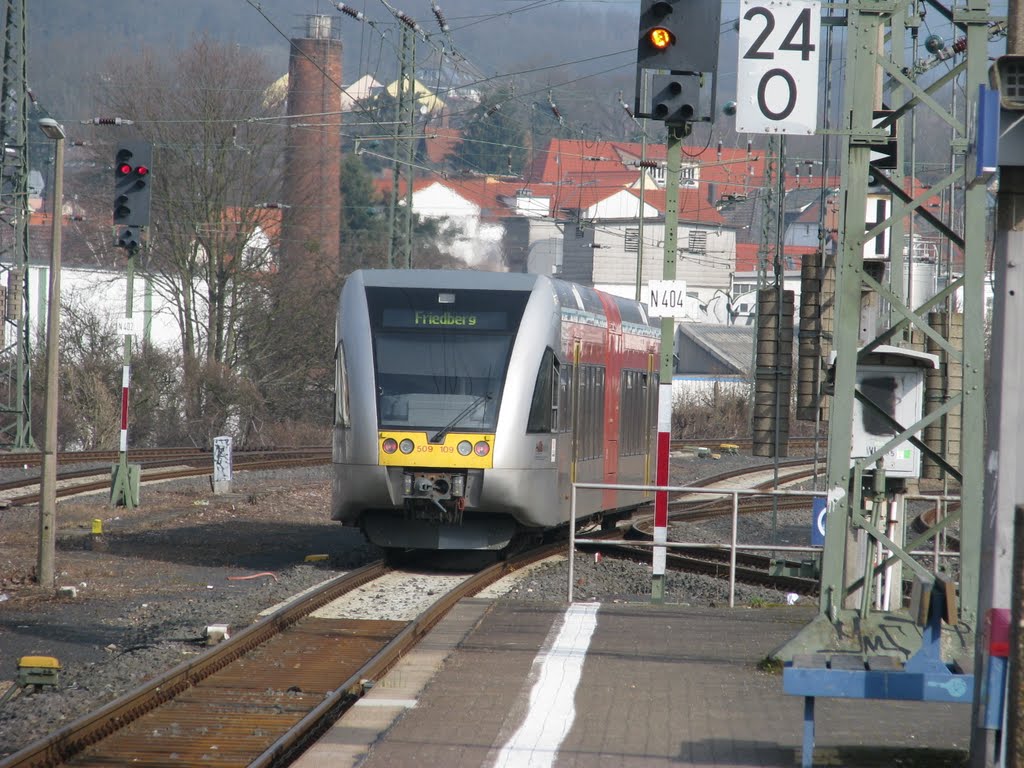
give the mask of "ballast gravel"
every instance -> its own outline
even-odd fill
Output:
[[[0,697],[13,686],[20,657],[38,655],[55,657],[61,666],[57,685],[32,694],[19,692],[0,704],[0,759],[58,730],[79,717],[204,651],[206,626],[226,623],[234,631],[253,623],[263,611],[311,587],[380,558],[382,553],[353,531],[329,520],[330,472],[328,466],[266,473],[236,472],[231,494],[214,496],[206,479],[144,486],[138,509],[109,508],[104,494],[64,500],[58,506],[57,573],[63,597],[34,588],[37,512],[35,507],[0,510]],[[578,552],[574,562],[574,598],[579,601],[649,601],[652,569],[648,566]],[[361,617],[414,617],[441,587],[434,574],[423,574],[387,590],[376,589],[354,599],[349,608]],[[564,557],[551,559],[491,588],[488,595],[513,600],[564,601],[568,592],[568,560]],[[666,602],[700,606],[728,606],[728,584],[708,577],[671,573],[666,578]],[[723,456],[720,462],[686,457],[673,460],[673,483],[680,485],[729,469],[764,462],[747,456]],[[783,604],[787,597],[777,591],[737,586],[736,606]],[[703,528],[698,535],[728,540],[726,529]],[[91,533],[98,521],[103,534]],[[453,571],[452,580],[466,577]]]

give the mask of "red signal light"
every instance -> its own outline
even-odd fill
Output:
[[[140,165],[135,169],[138,176],[146,176],[149,171],[148,167],[143,165]]]
[[[124,176],[129,174],[133,171],[133,167],[128,163],[120,163],[117,169],[118,175]]]

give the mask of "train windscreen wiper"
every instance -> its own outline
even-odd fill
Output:
[[[430,438],[430,443],[435,444],[442,442],[446,434],[457,425],[468,415],[480,405],[491,398],[491,393],[488,392],[478,397],[446,425],[439,430],[434,436]]]

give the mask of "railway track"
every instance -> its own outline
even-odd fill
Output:
[[[129,460],[142,466],[141,483],[149,483],[203,476],[212,474],[212,456],[210,452],[193,449],[176,448],[133,451],[129,455]],[[99,492],[110,489],[110,475],[107,469],[88,468],[66,469],[67,465],[91,464],[118,461],[117,451],[59,454],[56,496],[63,498],[83,493]],[[282,449],[234,452],[233,457],[233,471],[249,471],[279,469],[328,464],[331,460],[330,448],[288,448]],[[16,507],[37,504],[39,500],[39,475],[33,475],[0,483],[0,494],[6,507]],[[0,454],[0,467],[25,469],[39,466],[39,454]]]
[[[812,475],[811,460],[798,459],[781,462],[770,467],[750,467],[731,470],[688,483],[685,487],[729,490],[743,488],[769,490],[803,481]],[[773,557],[743,551],[736,553],[735,581],[805,595],[818,594],[818,580],[770,573]],[[666,555],[666,566],[676,570],[703,574],[719,578],[729,578],[730,551],[723,545],[722,549],[704,548],[671,548]],[[693,522],[717,519],[732,515],[732,499],[709,499],[697,493],[682,493],[669,500],[669,522]],[[654,518],[650,512],[634,517],[628,536],[648,541],[653,540]],[[650,561],[650,547],[631,547],[619,545],[598,545],[603,552],[642,561]],[[773,509],[772,498],[757,499],[746,497],[740,500],[739,513],[743,515],[758,513]],[[810,500],[806,498],[776,500],[777,508],[781,510],[810,509]]]
[[[674,451],[694,450],[700,448],[706,448],[711,451],[725,450],[730,451],[735,450],[741,453],[749,454],[752,449],[753,439],[748,437],[726,437],[724,438],[688,438],[671,440],[670,448]],[[824,450],[828,440],[824,437],[790,437],[788,441],[789,450],[801,453],[812,451],[817,447]]]
[[[228,640],[0,762],[2,768],[30,766],[211,764],[218,765],[283,765],[355,703],[372,682],[379,679],[463,597],[470,596],[518,568],[566,550],[563,541],[465,577],[455,588],[438,588],[441,597],[411,620],[397,617],[367,619],[321,612],[324,607],[397,572],[380,562],[337,579],[279,609]],[[809,595],[807,585],[780,581],[753,566],[740,578]],[[672,555],[669,566],[727,577],[727,568]],[[639,559],[650,554],[623,551],[614,556]],[[261,456],[260,461],[294,462],[296,457],[273,459]],[[722,482],[721,474],[704,482]]]
[[[381,677],[463,598],[471,596],[509,573],[564,550],[561,544],[540,548],[466,576],[453,587],[436,590],[443,594],[412,620],[334,617],[328,610],[332,603],[395,573],[381,561],[332,580],[279,609],[215,647],[0,762],[0,768],[43,768],[80,765],[168,765],[268,766],[284,764],[356,702],[374,681]]]
[[[129,462],[145,463],[177,460],[183,462],[212,462],[211,451],[193,447],[176,447],[153,449],[132,449],[129,453]],[[749,453],[752,445],[752,438],[727,438],[681,439],[673,440],[670,447],[672,451],[682,451],[703,448],[716,451],[725,446],[734,447],[739,453]],[[331,451],[330,445],[306,448],[272,448],[238,451],[234,453],[236,461],[257,460],[259,456],[282,457],[290,455],[305,455],[322,457],[330,461]],[[115,462],[119,459],[119,452],[111,450],[93,451],[70,451],[58,453],[58,465],[71,464]],[[38,467],[41,463],[41,454],[37,451],[0,451],[0,469]],[[816,442],[815,438],[790,438],[790,448],[808,450],[813,448]],[[824,441],[817,439],[819,445]]]
[[[128,461],[142,465],[143,471],[142,483],[201,476],[212,472],[212,455],[210,451],[189,447],[155,449],[137,449],[129,452]],[[62,452],[58,454],[58,497],[105,490],[110,484],[109,475],[101,469],[68,469],[69,465],[98,464],[114,464],[120,459],[117,450]],[[233,455],[233,466],[236,471],[268,469],[327,464],[331,462],[331,447],[281,448],[237,451]],[[17,493],[22,489],[38,486],[39,476],[29,476],[0,483],[0,498],[10,506],[20,506],[38,503],[38,492]],[[707,440],[674,440],[670,450],[683,451],[705,446],[717,451],[722,445],[733,446],[740,452],[748,452],[751,444],[750,438],[716,438]],[[23,470],[38,469],[41,464],[41,453],[32,451],[0,453],[0,469]],[[795,448],[813,448],[814,440],[810,438],[792,438],[791,445]]]
[[[190,463],[197,462],[213,463],[211,451],[190,447],[177,447],[175,448],[143,449],[132,449],[128,454],[129,461],[133,463],[142,463],[175,461]],[[257,460],[261,457],[283,458],[289,456],[321,456],[330,459],[331,447],[296,448],[290,447],[235,451],[234,456],[237,461]],[[58,453],[58,465],[63,464],[116,462],[119,458],[119,451],[74,451]],[[41,453],[33,452],[12,452],[0,453],[0,468],[25,468],[41,465]]]

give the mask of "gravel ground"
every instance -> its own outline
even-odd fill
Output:
[[[58,505],[57,584],[75,589],[76,596],[52,597],[33,587],[38,515],[35,507],[0,511],[0,696],[16,675],[18,658],[28,655],[56,656],[62,665],[58,687],[38,694],[16,696],[0,706],[0,758],[52,732],[99,705],[138,686],[148,678],[203,651],[204,627],[223,622],[237,630],[253,622],[261,611],[313,585],[378,558],[381,553],[355,532],[329,520],[330,471],[326,467],[265,474],[236,473],[232,494],[214,497],[207,480],[185,481],[142,487],[142,507],[131,511],[110,508],[102,494],[65,500]],[[650,600],[650,567],[579,553],[574,564],[576,600]],[[568,564],[564,558],[546,562],[502,587],[506,598],[563,601],[567,594]],[[666,580],[666,601],[690,605],[728,605],[727,584],[696,575],[669,574]],[[681,486],[699,477],[762,461],[745,457],[724,457],[719,461],[684,458],[673,461],[673,483]],[[738,586],[736,605],[778,604],[786,599],[780,592]],[[727,540],[727,529],[706,524],[671,534]],[[89,533],[95,519],[102,520],[103,536],[95,537]],[[806,541],[807,523],[790,522],[795,536],[801,528]],[[306,555],[328,555],[326,560],[306,564]],[[751,527],[750,536],[763,535]]]

